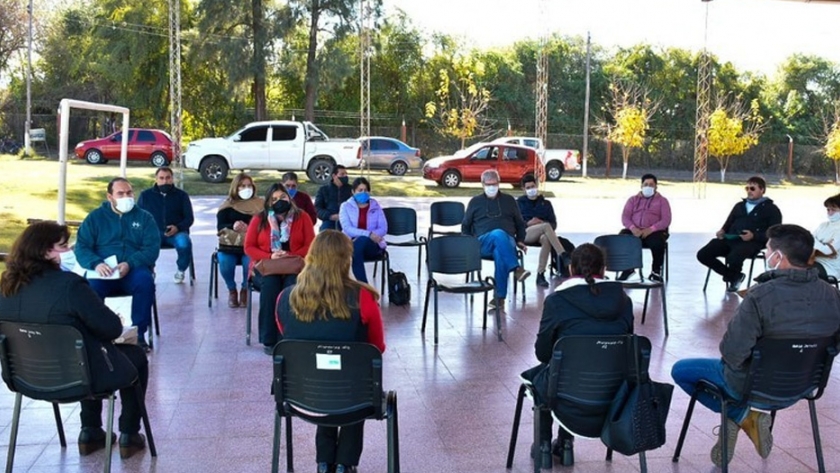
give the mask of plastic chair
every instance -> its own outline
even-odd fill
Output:
[[[417,277],[420,277],[422,253],[428,238],[421,236],[417,238],[417,216],[416,211],[412,208],[402,207],[383,208],[388,227],[388,235],[395,236],[400,236],[411,235],[411,240],[406,240],[402,239],[397,241],[386,240],[388,246],[401,247],[417,247],[418,251]]]
[[[513,300],[515,300],[518,292],[517,287],[517,282],[514,278],[514,273],[512,270],[510,273],[511,284],[513,288]],[[517,248],[516,255],[519,262],[520,267],[524,268],[524,252]],[[522,287],[522,298],[523,304],[526,300],[526,296],[525,281],[521,281],[520,283]],[[492,257],[482,257],[481,259],[485,261],[495,262]]]
[[[641,272],[643,264],[642,245],[640,238],[630,235],[604,235],[596,238],[594,244],[604,250],[606,257],[606,270],[618,273],[628,270],[638,270],[639,281],[620,281],[625,289],[642,289],[646,290],[641,323],[645,323],[650,291],[652,289],[660,289],[665,336],[669,336],[666,295],[666,286],[664,282],[652,281],[645,280]]]
[[[465,214],[465,205],[461,202],[451,201],[433,202],[430,208],[430,225],[427,240],[431,240],[436,235],[460,235],[461,231],[460,227],[463,221]],[[457,231],[448,230],[448,231],[435,230],[435,225],[447,227],[457,226],[459,227]]]
[[[260,292],[259,288],[255,285],[250,277],[249,277],[247,285],[248,285],[248,297],[246,309],[246,345],[251,346],[252,319],[252,312],[253,296],[253,292]]]
[[[298,417],[307,422],[317,425],[338,427],[355,423],[366,419],[387,420],[388,463],[387,472],[400,473],[397,398],[396,391],[384,391],[382,387],[382,355],[376,347],[367,343],[282,340],[274,348],[273,354],[274,374],[272,389],[276,406],[273,445],[272,472],[277,473],[279,469],[281,418],[286,417],[287,472],[293,472],[292,417]]]
[[[211,260],[210,279],[208,287],[208,307],[212,307],[212,299],[218,299],[219,273],[219,265],[218,256],[219,250],[217,247],[211,256]]]
[[[722,472],[728,471],[726,418],[729,407],[751,406],[771,411],[772,429],[777,411],[788,407],[802,399],[808,402],[813,436],[819,472],[826,472],[825,468],[815,405],[815,401],[821,397],[829,379],[833,361],[838,351],[836,335],[822,338],[792,338],[782,339],[766,338],[760,339],[752,351],[748,377],[739,401],[731,397],[724,390],[704,380],[699,380],[691,397],[672,462],[678,462],[698,394],[703,391],[715,397],[721,401],[721,418],[720,437],[722,441]]]
[[[750,257],[750,269],[747,278],[747,288],[749,288],[753,279],[753,273],[755,261],[756,259],[760,259],[764,261],[766,271],[766,258],[765,251],[761,248],[754,256]],[[711,268],[708,268],[703,288],[703,292],[705,292],[707,288],[709,281],[711,273]]]
[[[495,280],[491,277],[481,278],[481,269],[480,244],[476,238],[468,235],[449,235],[429,240],[427,244],[427,270],[429,277],[426,288],[421,333],[425,332],[430,295],[434,289],[434,345],[438,344],[439,335],[438,322],[438,292],[444,292],[463,294],[469,294],[484,293],[484,314],[482,330],[486,330],[487,324],[488,292],[495,290]],[[464,274],[468,277],[475,275],[475,280],[460,283],[450,282],[443,283],[434,278],[434,273],[449,274]],[[501,311],[495,310],[497,336],[499,341],[503,341],[501,326]],[[501,303],[496,299],[496,308]]]
[[[378,257],[371,259],[365,259],[365,263],[374,262],[374,269],[373,278],[376,280],[378,263],[383,262],[383,269],[380,274],[380,305],[384,304],[385,298],[386,279],[390,269],[390,259],[388,251],[384,250]]]
[[[58,403],[75,403],[83,400],[108,399],[108,417],[106,425],[105,472],[110,472],[115,392],[96,393],[92,391],[91,380],[83,336],[76,328],[68,325],[53,325],[26,323],[0,322],[0,363],[3,373],[3,378],[11,392],[15,392],[15,399],[6,469],[7,473],[12,473],[23,397],[51,402],[61,447],[66,449],[66,441]],[[131,386],[138,390],[137,396],[140,401],[141,417],[152,457],[157,456],[144,399],[139,382],[136,378]]]
[[[625,379],[635,377],[637,382],[647,374],[652,344],[646,337],[629,334],[604,336],[563,336],[555,343],[549,369],[551,382],[545,405],[534,405],[534,443],[539,446],[539,457],[534,459],[534,472],[539,473],[541,468],[552,468],[551,438],[540,439],[540,413],[552,409],[556,402],[583,404],[595,419],[591,424],[604,425],[612,401]],[[518,394],[514,420],[507,458],[506,469],[512,468],[524,398],[527,393],[531,399],[536,399],[533,384],[521,383]],[[639,457],[641,472],[647,472],[645,452],[640,452]],[[636,372],[636,361],[633,350],[634,345],[639,349],[635,354],[641,372]],[[612,449],[607,449],[606,461],[612,461]],[[574,429],[575,425],[566,425],[570,429]]]

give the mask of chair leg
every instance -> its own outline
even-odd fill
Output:
[[[755,259],[754,256],[751,260],[749,274],[747,278],[747,288],[748,290],[751,284],[754,267]]]
[[[500,306],[501,302],[497,297],[496,300],[496,309],[494,312],[495,321],[498,341],[503,341],[502,332],[502,327],[501,323],[502,317],[501,315],[502,311]],[[485,302],[485,314],[487,313],[486,308],[486,299]]]
[[[697,398],[696,399],[697,393],[696,391],[691,397],[682,427],[680,433],[675,451],[671,461],[675,463],[679,461],[679,458],[685,439]]]
[[[292,416],[286,416],[286,441],[287,453],[286,457],[287,465],[287,472],[293,472],[294,466],[293,458],[292,425]]]
[[[63,427],[63,423],[61,417],[58,403],[52,403],[53,410],[60,442],[61,448],[67,448],[66,439]]]
[[[438,344],[439,333],[438,320],[438,292],[435,286],[434,295],[434,345]]]
[[[430,293],[432,285],[432,281],[427,281],[424,303],[424,308],[422,321],[421,326],[421,333],[424,333],[426,324],[428,310],[430,297]]]
[[[667,312],[666,289],[667,288],[663,285],[660,290],[662,303],[663,319],[665,334],[666,338],[669,334],[668,319]]]
[[[160,338],[160,329],[158,308],[157,305],[156,295],[155,295],[152,302],[153,302],[152,306],[153,312],[153,317],[155,328],[155,335]]]
[[[104,469],[105,473],[109,473],[111,471],[112,449],[112,439],[111,434],[113,430],[114,406],[115,394],[112,392],[108,398],[108,408],[105,451],[105,465]]]
[[[13,414],[11,433],[5,472],[8,473],[12,473],[15,453],[17,436],[19,424],[22,398],[22,393],[16,393]]]
[[[216,264],[216,252],[211,257],[211,265],[209,277],[208,290],[208,308],[212,308],[213,291],[215,270]]]
[[[645,293],[645,297],[643,307],[643,312],[641,322],[641,324],[644,324],[646,320],[646,313],[648,305],[650,290],[651,289],[646,289]]]
[[[711,272],[711,268],[709,268],[706,275],[705,282],[703,288],[703,292],[707,292],[706,291],[710,277]]]
[[[252,308],[253,292],[250,283],[248,285],[248,297],[246,309],[246,345],[249,346],[251,345],[251,328]]]
[[[421,274],[421,270],[422,252],[423,246],[418,246],[418,259],[417,270],[417,274],[418,282]]]
[[[553,460],[551,450],[551,435],[546,439],[541,437],[542,417],[542,412],[547,407],[534,405],[533,409],[534,417],[534,442],[538,447],[537,455],[534,459],[534,473],[540,473],[541,468],[549,469],[553,468]]]
[[[140,402],[141,419],[143,423],[143,427],[147,437],[150,453],[152,457],[156,457],[157,455],[156,447],[150,423],[148,412],[145,401],[145,395],[139,383],[135,384],[136,395]]]
[[[518,392],[515,410],[515,414],[512,428],[506,464],[506,469],[511,469],[512,467],[518,433],[521,417],[521,412],[526,388],[525,384],[521,384]]]
[[[808,400],[814,442],[815,446],[815,452],[817,457],[818,469],[819,473],[826,473],[821,442],[816,411],[815,402],[812,398]]]
[[[638,454],[639,455],[640,469],[641,473],[647,473],[647,468],[646,455],[644,451],[643,451]]]
[[[727,408],[725,399],[721,399],[721,426],[719,431],[720,435],[721,449],[721,473],[728,473],[728,463],[732,460],[728,457],[728,453],[727,412]]]
[[[279,456],[281,429],[281,418],[276,408],[275,407],[274,432],[272,447],[272,452],[271,473],[279,473]]]
[[[388,473],[400,473],[399,446],[398,412],[396,392],[392,392],[392,405],[391,414],[388,419],[387,433],[388,437]]]
[[[189,267],[190,282],[190,286],[193,287],[196,278],[195,271],[194,259],[192,250],[191,248]]]

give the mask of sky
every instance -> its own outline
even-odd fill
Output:
[[[406,12],[416,26],[427,33],[440,32],[460,37],[469,45],[485,48],[507,46],[520,39],[536,39],[545,32],[567,36],[585,36],[590,32],[593,43],[607,48],[626,47],[641,43],[664,47],[677,47],[697,51],[703,48],[705,19],[708,11],[707,47],[709,51],[723,61],[731,61],[739,70],[759,72],[772,75],[784,59],[795,53],[813,54],[840,64],[840,4],[807,3],[802,1],[764,0],[715,0],[708,2],[697,0],[545,0],[546,12],[541,14],[539,0],[383,0],[387,12],[398,8]]]

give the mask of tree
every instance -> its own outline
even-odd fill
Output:
[[[13,54],[25,47],[27,43],[28,33],[28,28],[27,11],[25,7],[26,2],[18,0],[0,0],[0,73],[5,70]]]
[[[835,183],[840,185],[840,102],[835,102],[833,120],[830,122],[826,122],[827,128],[827,133],[824,148],[826,156],[830,159],[834,161],[835,169]]]
[[[426,104],[425,109],[427,118],[435,118],[437,122],[436,127],[440,133],[458,138],[461,142],[461,148],[465,147],[465,140],[477,134],[481,134],[487,130],[487,125],[481,115],[486,111],[491,99],[491,93],[479,83],[484,73],[484,67],[481,61],[465,57],[458,57],[452,61],[451,70],[439,69],[439,86],[436,92],[437,102],[431,101]]]
[[[733,156],[739,156],[758,143],[758,139],[764,127],[764,121],[759,112],[758,100],[752,100],[748,106],[738,98],[727,99],[726,96],[719,95],[714,109],[710,116],[708,135],[708,152],[720,162],[721,182],[725,182],[725,174],[729,160]]]
[[[621,145],[622,149],[623,169],[622,178],[626,179],[629,162],[629,153],[634,148],[640,148],[644,145],[651,118],[655,113],[659,105],[656,101],[650,100],[647,88],[635,83],[615,81],[609,87],[611,95],[607,112],[612,117],[612,121],[606,124],[608,139]]]

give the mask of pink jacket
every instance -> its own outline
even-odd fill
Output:
[[[660,231],[665,230],[671,225],[671,212],[669,203],[667,199],[657,192],[650,198],[646,198],[639,193],[629,198],[624,208],[622,215],[622,223],[625,228],[629,229],[640,228],[638,229],[650,228],[654,231]]]

